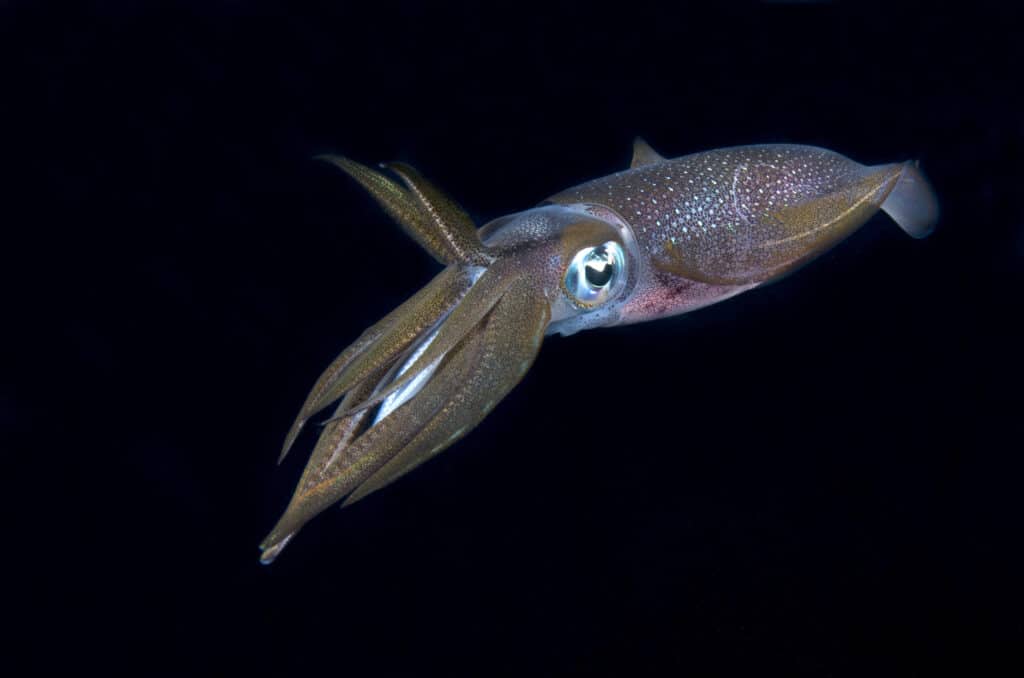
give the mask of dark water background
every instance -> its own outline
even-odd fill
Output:
[[[560,3],[502,11],[428,3],[216,3],[3,3],[0,20],[5,330],[8,342],[0,402],[6,487],[4,553],[7,664],[23,658],[34,671],[126,668],[136,673],[310,676],[736,675],[845,676],[1020,675],[1022,644],[1021,266],[1024,261],[1021,159],[1024,144],[1019,17],[997,5],[959,4],[956,12],[870,7],[863,3],[730,5],[713,11]],[[943,201],[943,220],[933,238],[913,242],[881,215],[846,243],[784,281],[690,316],[548,340],[529,376],[471,436],[408,477],[346,511],[330,510],[308,526],[271,568],[259,566],[256,546],[283,509],[314,440],[308,433],[281,469],[274,465],[280,442],[311,383],[338,350],[436,273],[434,265],[346,177],[311,157],[337,151],[368,163],[397,158],[412,163],[457,197],[479,222],[522,209],[567,186],[624,168],[637,133],[667,156],[741,143],[792,142],[825,146],[868,164],[919,158]],[[603,387],[573,399],[565,394],[596,368],[610,376]]]

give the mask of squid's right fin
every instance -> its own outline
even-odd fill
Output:
[[[939,206],[936,194],[916,163],[907,161],[904,165],[895,185],[880,207],[907,233],[915,238],[922,238],[927,236],[933,231],[939,216]]]

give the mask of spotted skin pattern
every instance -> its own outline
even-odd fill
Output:
[[[692,280],[721,285],[742,285],[767,279],[803,262],[808,257],[808,244],[829,245],[848,235],[859,223],[841,217],[868,189],[869,206],[877,209],[897,179],[902,165],[867,168],[836,153],[815,147],[791,145],[763,145],[720,149],[652,163],[585,183],[555,196],[549,201],[564,204],[583,202],[605,205],[627,220],[644,251],[656,267]]]

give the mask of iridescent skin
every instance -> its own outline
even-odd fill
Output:
[[[364,186],[409,235],[447,268],[420,292],[366,331],[330,365],[314,386],[285,441],[282,460],[309,418],[341,399],[324,428],[285,514],[261,545],[262,561],[269,564],[307,521],[340,499],[347,505],[384,486],[454,443],[476,426],[525,374],[539,349],[544,335],[656,319],[706,306],[785,275],[848,236],[881,208],[914,237],[926,236],[939,216],[935,196],[913,163],[865,167],[831,151],[807,146],[765,145],[712,150],[667,161],[638,138],[630,169],[563,191],[536,208],[495,220],[477,231],[465,212],[412,168],[398,163],[387,166],[402,183],[342,157],[327,158]],[[576,278],[583,253],[620,251],[623,266],[600,269],[611,278]]]

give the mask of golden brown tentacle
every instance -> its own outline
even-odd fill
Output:
[[[422,289],[366,331],[332,363],[316,382],[286,437],[279,461],[284,459],[307,420],[368,376],[378,367],[396,359],[422,332],[435,324],[472,286],[471,271],[453,266],[444,270]]]
[[[322,460],[330,455],[330,462],[317,472],[304,473],[304,483],[300,484],[281,519],[261,545],[263,562],[270,562],[298,529],[315,516],[343,497],[368,478],[399,450],[403,449],[422,427],[427,424],[466,380],[479,358],[481,343],[473,339],[482,330],[476,329],[444,358],[433,376],[414,397],[352,440],[350,436],[351,421],[367,416],[368,411],[340,420],[327,429],[314,456]]]
[[[370,412],[365,411],[349,417],[336,418],[326,425],[301,476],[291,503],[295,503],[297,497],[307,488],[312,487],[325,476],[333,463],[344,454],[365,424]],[[387,374],[388,369],[381,369],[378,373],[349,392],[335,410],[335,414],[350,407],[353,403],[371,396],[377,383]],[[260,560],[265,563],[272,562],[294,534],[292,533],[272,543],[265,541],[260,548],[264,550]],[[292,511],[290,503],[288,511]]]
[[[419,201],[410,191],[394,180],[361,164],[344,157],[335,155],[324,155],[317,158],[338,166],[371,194],[381,206],[402,228],[415,241],[440,263],[447,265],[457,261],[448,250],[441,247],[442,243],[433,231],[433,226]]]
[[[361,412],[349,417],[335,417],[326,423],[308,462],[296,487],[300,490],[310,487],[321,481],[328,473],[331,466],[346,450],[349,445],[365,427],[370,412]],[[347,393],[335,410],[337,414],[362,399],[370,397],[379,387],[385,377],[392,369],[383,367],[366,380]]]
[[[385,485],[442,451],[477,425],[525,374],[537,354],[550,318],[549,302],[535,291],[530,281],[522,277],[504,288],[497,303],[487,304],[491,311],[444,357],[431,377],[416,395],[367,429],[359,432],[372,410],[367,410],[329,423],[283,517],[261,545],[263,562],[270,562],[304,523],[351,492],[348,504]],[[368,379],[346,396],[339,411],[352,399],[364,397],[373,382]]]
[[[420,305],[395,313],[393,321],[379,339],[352,360],[331,384],[322,397],[325,403],[335,400],[373,374],[378,368],[392,364],[451,312],[456,312],[462,307],[462,303],[476,288],[470,271],[459,269],[457,278],[448,286],[440,285],[435,289],[435,294],[425,297]]]
[[[412,195],[416,198],[433,228],[423,230],[424,238],[428,239],[431,248],[448,254],[453,260],[467,265],[486,266],[495,259],[486,250],[478,235],[475,225],[467,213],[454,201],[438,188],[427,180],[415,168],[400,162],[394,162],[383,165],[399,175]]]
[[[477,361],[475,365],[453,364],[447,369],[470,373],[468,379],[460,383],[445,405],[401,450],[354,490],[344,502],[346,506],[387,485],[448,447],[479,424],[491,410],[523,377],[535,359],[550,319],[550,306],[527,279],[520,279],[510,286],[483,322],[482,331],[470,340],[479,345],[475,351],[467,351],[455,358],[464,362],[470,360]]]
[[[471,284],[468,271],[456,267],[450,267],[433,282],[391,314],[366,331],[325,370],[312,389],[286,437],[278,462],[284,459],[308,419],[359,383],[380,366],[395,360],[427,329],[441,317]],[[341,156],[320,156],[344,171],[364,187],[403,228],[412,237],[442,263],[460,263],[468,265],[487,265],[493,260],[487,253],[469,216],[453,201],[411,167],[402,163],[395,163],[391,166],[408,188],[369,168]],[[439,277],[459,277],[449,288],[437,281]]]
[[[498,263],[485,271],[440,325],[431,343],[399,378],[364,401],[353,403],[352,409],[340,412],[339,417],[374,406],[406,385],[420,373],[448,352],[472,330],[491,310],[515,279],[509,265]]]
[[[375,340],[379,337],[383,330],[378,323],[367,330],[338,356],[321,375],[308,395],[300,411],[287,434],[283,447],[278,459],[278,464],[283,461],[308,419],[330,403],[322,403],[322,396],[333,382],[341,371],[350,363],[353,358],[364,350]]]

